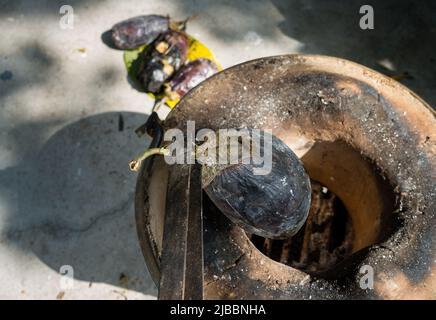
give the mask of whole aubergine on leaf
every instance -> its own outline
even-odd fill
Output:
[[[149,46],[142,52],[140,58],[141,60],[137,75],[137,79],[147,92],[156,93],[160,92],[164,83],[185,63],[189,47],[189,38],[184,32],[171,30],[161,35]]]
[[[178,30],[184,30],[187,21],[174,21],[169,18],[169,16],[153,15],[142,15],[122,21],[114,25],[110,30],[113,43],[117,48],[127,50],[138,48],[142,45],[147,45],[154,41],[159,35],[171,29]]]
[[[217,72],[218,72],[218,67],[213,61],[206,59],[202,58],[198,58],[188,63],[180,68],[180,69],[173,77],[169,82],[165,84],[165,93],[170,99],[175,100],[179,99],[185,95],[189,91],[208,78]]]

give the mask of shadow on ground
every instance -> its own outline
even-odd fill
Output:
[[[361,0],[341,1],[301,0],[284,2],[279,0],[271,0],[277,8],[283,14],[284,20],[279,26],[283,33],[304,43],[302,52],[321,54],[345,58],[362,64],[390,76],[394,77],[420,95],[432,106],[436,106],[436,93],[431,84],[436,82],[436,15],[436,3],[432,1],[392,0],[380,1],[367,1],[363,3]],[[374,30],[362,30],[359,26],[359,8],[364,4],[373,5],[375,26]]]
[[[193,1],[178,1],[179,10],[187,15],[198,14],[198,18],[205,22],[201,24],[217,38],[227,42],[239,42],[247,32],[253,31],[265,38],[277,38],[277,27],[285,35],[300,42],[299,52],[304,53],[329,55],[344,58],[361,64],[395,78],[413,90],[431,105],[436,107],[436,92],[433,84],[436,83],[436,2],[427,0],[422,1],[404,0],[364,1],[360,0],[338,1],[312,0],[270,0],[283,19],[277,26],[269,8],[264,1],[219,1],[208,0],[199,2],[197,6],[192,5]],[[373,5],[374,10],[375,30],[361,30],[358,22],[362,16],[359,12],[360,7],[365,4]],[[227,23],[220,23],[224,18]]]
[[[60,0],[34,0],[16,1],[0,0],[0,17],[19,13],[17,14],[25,15],[42,16],[50,14],[58,13],[61,6],[66,4],[71,6],[74,8],[82,7],[85,9],[89,8],[92,3],[91,1],[81,0],[70,0],[67,2]]]
[[[0,189],[8,202],[10,209],[4,234],[8,243],[26,252],[32,252],[51,268],[58,271],[62,265],[71,265],[74,269],[74,277],[79,280],[93,282],[102,282],[131,289],[156,296],[156,290],[146,270],[136,234],[133,206],[136,175],[131,173],[128,168],[128,162],[132,156],[132,150],[139,150],[148,144],[147,140],[135,138],[134,129],[145,120],[144,114],[124,112],[113,112],[100,114],[82,119],[63,128],[53,135],[36,154],[25,154],[24,161],[17,166],[0,171]],[[18,139],[22,135],[37,135],[51,124],[30,124],[16,128],[11,134],[12,139]]]

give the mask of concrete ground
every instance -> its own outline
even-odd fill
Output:
[[[74,10],[74,30],[62,30],[59,25],[59,9],[66,1],[0,1],[0,7],[0,177],[0,299],[154,299],[158,291],[150,279],[140,251],[135,230],[133,201],[136,176],[127,169],[128,160],[149,141],[135,137],[133,130],[146,119],[152,104],[150,98],[130,87],[123,64],[122,52],[108,48],[101,40],[101,34],[116,22],[135,15],[152,13],[167,14],[179,18],[198,14],[188,27],[189,32],[210,47],[225,68],[258,57],[290,53],[313,53],[343,57],[363,64],[390,75],[400,76],[402,82],[414,90],[432,105],[436,105],[436,3],[429,1],[356,1],[292,0],[248,1],[187,0],[69,1]],[[375,30],[362,31],[359,27],[359,7],[364,4],[372,4],[375,12]],[[72,287],[60,276],[61,266],[72,266],[75,280]],[[118,125],[122,117],[124,128]]]

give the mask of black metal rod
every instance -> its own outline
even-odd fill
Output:
[[[170,167],[165,216],[161,265],[161,274],[159,290],[159,299],[177,299],[198,300],[203,299],[203,271],[204,267],[203,256],[203,222],[201,176],[201,167],[198,163],[193,165],[175,165]]]
[[[190,178],[189,197],[188,228],[187,237],[186,262],[184,298],[186,300],[203,300],[203,274],[204,269],[203,248],[203,222],[202,199],[201,174],[201,167],[198,163],[191,166]]]
[[[166,204],[166,212],[164,221],[163,244],[161,262],[161,273],[158,298],[164,300],[178,300],[184,298],[185,275],[186,261],[186,246],[188,222],[189,196],[190,174],[190,165],[174,165],[169,168],[168,186]]]

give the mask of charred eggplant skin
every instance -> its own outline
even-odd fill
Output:
[[[218,67],[213,61],[206,59],[202,58],[198,58],[188,63],[181,68],[174,76],[171,80],[166,86],[165,93],[169,98],[174,100],[183,97],[186,93],[192,89],[200,83],[208,78],[214,74],[218,71]]]
[[[170,30],[159,36],[150,46],[149,46],[142,52],[141,61],[137,76],[137,79],[147,92],[156,93],[160,92],[164,83],[185,63],[189,46],[189,39],[185,32]]]
[[[229,166],[219,172],[207,186],[203,186],[206,193],[212,201],[228,218],[246,231],[266,238],[277,239],[288,238],[296,234],[306,221],[310,207],[311,193],[310,180],[301,162],[291,149],[280,140],[272,136],[272,168],[269,174],[263,175],[254,175],[252,164],[237,164]],[[203,170],[208,170],[208,166],[203,166]]]
[[[137,48],[142,45],[146,45],[152,43],[160,34],[169,30],[170,20],[168,16],[154,15],[144,15],[140,16],[137,16],[120,22],[114,25],[111,29],[111,34],[114,45],[120,49],[128,50]]]

